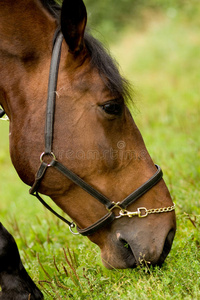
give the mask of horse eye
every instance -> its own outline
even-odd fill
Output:
[[[106,104],[102,105],[102,108],[107,114],[112,115],[120,115],[122,112],[122,104],[112,101],[108,102]]]

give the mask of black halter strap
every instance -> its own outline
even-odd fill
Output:
[[[61,50],[61,48],[63,37],[62,33],[59,30],[56,34],[55,41],[53,48],[51,64],[50,69],[48,91],[47,107],[46,116],[45,139],[45,152],[41,154],[40,161],[41,159],[41,164],[35,178],[35,182],[30,190],[30,194],[36,196],[42,204],[59,218],[70,226],[70,228],[74,228],[75,226],[73,222],[70,222],[58,214],[42,199],[38,193],[38,190],[42,179],[46,172],[49,167],[53,167],[60,172],[74,183],[84,190],[96,199],[105,206],[108,211],[108,213],[95,223],[88,227],[84,229],[77,228],[79,233],[86,236],[94,233],[98,230],[111,223],[116,217],[114,213],[114,208],[118,208],[123,210],[133,203],[150,189],[161,180],[163,175],[162,171],[160,167],[156,165],[157,171],[151,178],[121,202],[119,203],[112,202],[104,195],[86,182],[62,164],[57,160],[52,150],[53,133],[54,123],[54,118],[56,95],[56,91],[58,74]],[[52,160],[49,164],[44,161],[45,156],[51,156]]]
[[[56,97],[56,92],[58,76],[59,67],[61,52],[61,47],[63,39],[63,36],[60,30],[57,30],[54,36],[53,49],[52,57],[49,76],[47,105],[46,112],[46,118],[45,139],[45,154],[51,154],[52,148],[53,135],[54,121],[55,103]]]

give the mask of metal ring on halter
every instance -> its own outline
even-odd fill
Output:
[[[69,228],[70,232],[74,235],[78,235],[81,233],[77,232],[75,232],[74,233],[73,228],[76,228],[76,225],[73,223],[72,222],[69,226]]]
[[[47,155],[52,156],[55,161],[56,159],[56,157],[54,153],[53,152],[49,153],[43,152],[40,157],[41,164],[43,161],[43,159],[45,155]],[[51,164],[48,164],[48,166],[51,166]]]

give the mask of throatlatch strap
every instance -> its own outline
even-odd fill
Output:
[[[31,194],[36,197],[47,209],[60,219],[64,222],[70,226],[74,223],[72,222],[71,222],[66,219],[59,214],[48,205],[41,197],[38,193],[39,192],[35,192]]]
[[[37,191],[40,185],[40,183],[42,179],[43,178],[46,171],[48,167],[48,164],[47,164],[43,162],[42,162],[35,177],[35,181],[32,187],[30,188],[29,193],[32,195]]]

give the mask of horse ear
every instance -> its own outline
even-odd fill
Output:
[[[79,51],[82,49],[84,41],[83,36],[84,38],[84,33],[87,21],[87,13],[86,8],[82,0],[64,0],[62,5],[61,14],[61,29],[64,36],[65,40],[69,47],[69,50],[74,53]]]

